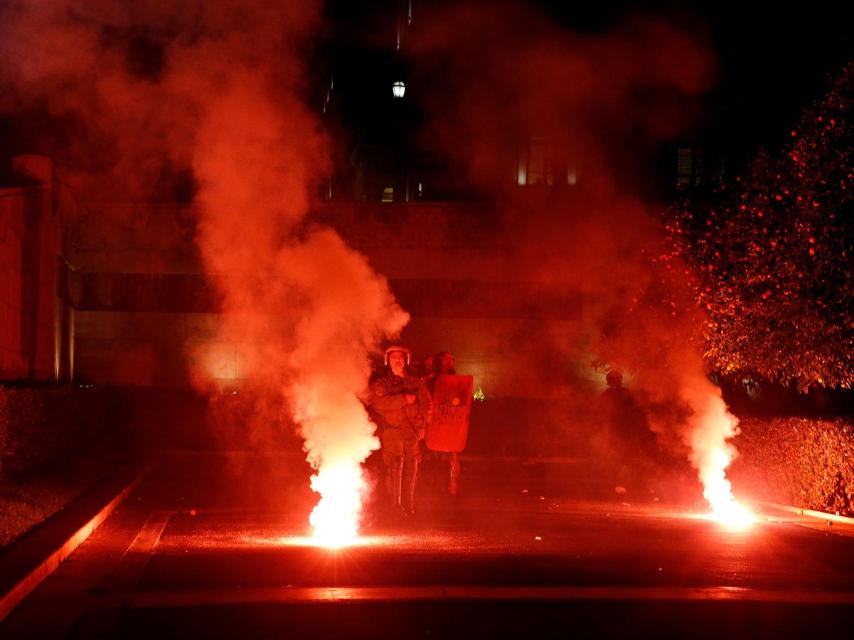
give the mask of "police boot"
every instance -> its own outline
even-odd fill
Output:
[[[414,458],[407,458],[404,466],[403,481],[403,506],[404,512],[408,515],[414,515],[415,511],[415,493],[418,474],[419,460]]]
[[[450,456],[449,470],[448,487],[448,493],[452,495],[456,495],[458,490],[458,482],[460,474],[460,465],[458,453],[451,453]]]
[[[387,468],[387,485],[389,493],[390,503],[392,513],[399,513],[402,509],[402,493],[403,471],[403,458],[395,458]]]

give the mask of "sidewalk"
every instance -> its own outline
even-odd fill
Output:
[[[125,467],[118,469],[38,527],[4,549],[0,554],[0,622],[4,619],[17,605],[85,541],[88,537],[139,484],[154,465],[149,464],[144,466]]]

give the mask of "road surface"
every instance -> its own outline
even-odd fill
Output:
[[[418,517],[402,522],[371,516],[359,545],[333,551],[313,546],[304,536],[312,500],[305,465],[298,459],[229,454],[172,453],[98,531],[0,625],[0,638],[221,638],[254,637],[301,638],[655,637],[850,637],[854,632],[854,539],[767,518],[747,531],[730,531],[704,517],[698,504],[665,505],[650,495],[619,494],[589,479],[583,464],[532,465],[473,462],[467,466],[463,493],[454,500],[425,485]]]

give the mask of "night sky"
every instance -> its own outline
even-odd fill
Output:
[[[703,100],[702,115],[687,135],[700,144],[711,141],[727,156],[729,172],[740,172],[761,145],[772,149],[786,140],[787,132],[796,124],[801,110],[825,92],[828,76],[837,73],[845,62],[854,58],[850,26],[841,13],[841,4],[823,0],[802,4],[765,6],[761,3],[696,2],[648,0],[644,2],[570,2],[562,0],[536,0],[528,3],[568,28],[594,34],[605,30],[632,12],[647,12],[706,26],[720,64],[717,86]],[[387,137],[385,108],[390,101],[389,78],[399,75],[393,55],[395,0],[331,0],[325,3],[324,26],[308,67],[314,88],[310,99],[319,108],[331,74],[336,73],[336,92],[345,99],[338,122],[353,139]],[[31,131],[44,128],[37,114],[30,113],[14,121],[0,117],[0,152],[3,156],[30,151],[45,151]],[[442,3],[432,0],[414,0],[415,21],[429,20],[431,6]]]
[[[801,110],[826,91],[828,75],[838,74],[843,64],[854,57],[849,22],[842,17],[840,4],[826,1],[792,4],[663,1],[629,2],[568,2],[564,0],[538,0],[527,3],[551,15],[558,24],[587,33],[601,32],[633,12],[660,14],[691,25],[704,24],[720,64],[717,86],[704,100],[704,112],[693,133],[697,141],[712,140],[725,151],[734,171],[740,170],[760,146],[773,148],[784,142],[789,131],[797,122]],[[376,81],[376,92],[387,98],[386,75],[394,73],[380,53],[390,48],[394,39],[394,0],[334,0],[326,4],[328,49],[343,86],[348,75],[364,90]],[[431,6],[440,2],[414,0],[415,21],[429,19]],[[368,112],[375,106],[364,106]]]

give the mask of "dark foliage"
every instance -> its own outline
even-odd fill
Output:
[[[852,62],[842,72],[826,96],[805,111],[788,144],[776,154],[760,153],[747,174],[728,185],[721,185],[705,192],[693,192],[670,210],[669,225],[675,255],[683,257],[692,267],[692,282],[698,303],[708,312],[705,355],[713,367],[724,374],[750,374],[805,390],[814,385],[850,388],[854,382],[854,288],[851,265],[854,245],[852,157],[854,66]]]

